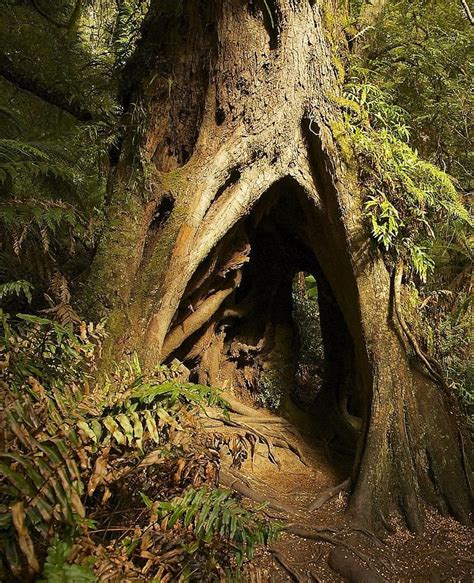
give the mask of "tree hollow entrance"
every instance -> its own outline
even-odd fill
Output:
[[[190,281],[174,318],[163,349],[168,361],[176,357],[190,369],[192,381],[231,388],[242,401],[277,410],[296,424],[320,438],[342,454],[353,455],[361,425],[362,409],[358,393],[353,341],[333,292],[318,261],[317,236],[317,207],[291,179],[283,179],[274,184],[261,198],[256,206],[227,233],[199,267]],[[308,281],[312,290],[308,294]]]

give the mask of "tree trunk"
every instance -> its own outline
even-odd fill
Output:
[[[458,429],[438,387],[416,366],[393,319],[391,277],[379,253],[370,247],[363,222],[360,191],[355,178],[354,161],[343,157],[344,145],[341,117],[334,99],[340,92],[334,57],[325,36],[320,8],[311,0],[189,0],[178,10],[173,2],[152,2],[141,48],[127,73],[124,94],[129,106],[129,129],[112,177],[111,208],[107,228],[96,255],[84,297],[96,314],[107,313],[110,337],[105,363],[135,350],[149,369],[168,356],[181,355],[193,362],[213,382],[224,382],[223,372],[238,385],[253,383],[251,375],[277,361],[291,368],[291,346],[285,303],[277,300],[297,271],[321,269],[342,314],[353,346],[358,390],[364,418],[353,475],[355,486],[350,507],[353,516],[376,528],[387,522],[393,513],[401,512],[410,528],[421,529],[426,504],[467,522],[470,506],[466,461],[461,452]],[[266,276],[256,277],[251,265],[260,265]],[[325,3],[325,11],[331,15],[331,3]],[[287,269],[272,269],[283,262]]]

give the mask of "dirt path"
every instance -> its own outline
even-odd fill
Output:
[[[232,487],[245,496],[251,496],[255,501],[270,500],[269,512],[293,532],[283,532],[278,541],[272,544],[271,550],[257,557],[250,570],[250,581],[255,583],[296,581],[329,583],[342,581],[365,582],[439,582],[443,581],[470,582],[474,580],[474,560],[473,531],[448,518],[432,513],[424,535],[416,537],[402,528],[396,518],[392,522],[394,532],[380,541],[372,532],[352,528],[345,514],[349,494],[344,489],[330,498],[316,510],[308,510],[316,500],[321,504],[320,495],[344,482],[350,474],[350,460],[333,457],[323,444],[306,435],[302,435],[291,423],[265,410],[252,408],[233,400],[233,411],[227,421],[217,417],[209,422],[209,430],[218,432],[227,438],[231,446],[222,456],[221,480],[224,486]],[[239,442],[243,452],[247,445],[247,457],[238,468],[232,466],[232,459],[242,459],[243,455],[239,451]]]

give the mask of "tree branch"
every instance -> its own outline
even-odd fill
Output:
[[[19,88],[32,94],[46,102],[68,113],[82,122],[90,122],[94,117],[91,111],[82,105],[73,100],[70,95],[65,94],[57,90],[47,86],[37,79],[28,76],[21,72],[12,68],[12,64],[4,54],[0,56],[0,76]]]
[[[35,10],[49,23],[58,28],[65,28],[65,26],[62,22],[58,21],[52,17],[52,16],[43,9],[37,0],[31,0],[31,2]]]
[[[474,18],[470,10],[467,0],[461,0],[461,3],[463,7],[465,13],[471,25],[474,25]]]

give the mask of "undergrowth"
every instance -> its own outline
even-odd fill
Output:
[[[43,571],[43,582],[96,581],[112,575],[116,580],[203,581],[238,578],[243,562],[252,557],[256,546],[272,539],[278,530],[255,511],[246,510],[229,490],[216,489],[220,458],[211,438],[200,433],[198,415],[211,405],[226,408],[218,390],[186,382],[184,368],[177,362],[170,367],[158,367],[151,375],[143,375],[137,357],[121,365],[101,386],[94,385],[94,368],[104,333],[100,325],[80,323],[65,326],[45,318],[20,313],[13,317],[0,311],[0,386],[3,408],[0,413],[3,431],[0,455],[0,527],[2,580],[27,580]]]
[[[313,275],[307,275],[301,283],[294,279],[292,291],[293,317],[298,334],[299,350],[296,378],[295,396],[297,400],[305,405],[313,403],[322,386],[324,370],[324,351],[321,331],[317,284]]]

